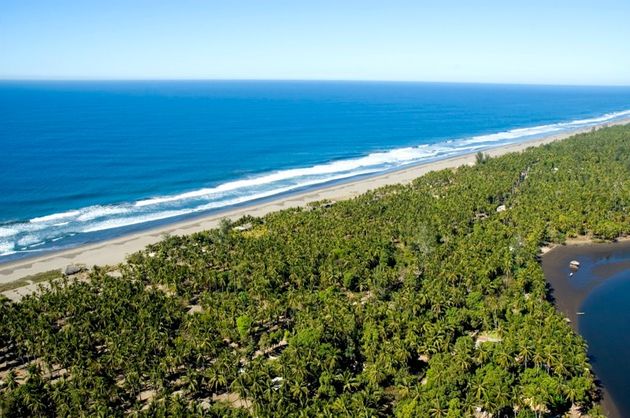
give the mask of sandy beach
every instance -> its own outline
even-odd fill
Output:
[[[431,171],[456,168],[463,165],[475,163],[475,152],[465,155],[414,166],[376,176],[334,185],[329,187],[283,197],[272,201],[220,212],[206,217],[175,223],[109,240],[62,251],[48,253],[44,255],[20,260],[0,265],[0,284],[11,282],[26,276],[64,267],[70,264],[84,264],[88,266],[117,264],[124,261],[127,256],[161,240],[164,235],[178,235],[189,234],[213,228],[217,226],[221,219],[226,218],[235,220],[245,215],[262,216],[271,212],[294,207],[300,207],[312,202],[326,199],[336,201],[351,198],[369,190],[392,184],[404,184]],[[503,145],[483,151],[493,157],[524,150],[529,147],[542,145],[567,138],[581,132],[588,131],[594,128],[589,128],[583,130],[540,138],[513,144]],[[613,122],[600,127],[630,123],[630,118]]]

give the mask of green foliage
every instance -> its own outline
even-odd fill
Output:
[[[487,154],[482,153],[484,152],[479,151],[475,156],[476,158],[476,164],[485,164],[490,158],[491,157]]]
[[[630,232],[630,128],[616,126],[517,154],[483,160],[483,164],[430,173],[408,185],[388,186],[336,204],[317,204],[223,224],[218,229],[181,237],[170,237],[128,258],[120,277],[109,277],[104,270],[95,270],[88,280],[59,279],[38,294],[16,303],[0,302],[0,357],[10,359],[13,370],[3,375],[0,387],[0,410],[4,416],[346,416],[461,417],[484,411],[497,416],[563,416],[573,403],[597,416],[594,380],[587,360],[585,344],[548,302],[545,280],[537,258],[540,245],[582,234],[608,240]],[[253,227],[240,233],[231,227],[247,223]]]
[[[245,315],[243,315],[238,317],[236,322],[238,331],[240,335],[242,340],[246,339],[249,334],[251,326],[252,326],[252,320],[249,316]]]

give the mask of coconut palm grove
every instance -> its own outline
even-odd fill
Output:
[[[630,127],[610,127],[495,159],[480,154],[475,165],[429,173],[408,185],[388,186],[346,201],[326,202],[221,224],[220,228],[187,236],[168,237],[116,266],[95,266],[87,273],[58,279],[18,302],[2,300],[0,312],[0,414],[4,417],[47,416],[137,416],[284,417],[292,416],[505,417],[550,417],[578,414],[599,416],[597,379],[589,364],[585,341],[572,330],[566,318],[555,310],[539,261],[541,247],[578,236],[611,241],[630,232]]]

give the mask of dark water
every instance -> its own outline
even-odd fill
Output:
[[[591,292],[580,308],[584,313],[579,320],[579,331],[587,340],[594,369],[617,406],[622,417],[630,417],[630,269],[616,274]],[[629,253],[626,259],[630,259]]]
[[[562,87],[407,83],[315,82],[0,82],[0,261],[98,240],[158,222],[165,222],[348,178],[375,173],[553,133],[566,132],[630,116],[630,88]]]
[[[630,417],[630,378],[630,278],[630,240],[622,242],[559,246],[542,257],[542,266],[547,280],[551,287],[556,307],[572,321],[570,325],[586,339],[591,360],[595,371],[603,386],[604,392],[603,404],[604,412],[612,418]],[[573,259],[581,262],[578,271],[570,269],[569,264]]]

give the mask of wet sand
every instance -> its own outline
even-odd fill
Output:
[[[567,245],[556,247],[544,254],[542,258],[542,266],[547,280],[551,288],[551,295],[558,310],[571,320],[570,324],[575,331],[579,332],[580,319],[582,316],[578,314],[584,302],[592,292],[608,280],[623,271],[630,270],[630,240],[624,239],[618,242],[610,243],[593,243],[583,240],[569,241]],[[614,418],[621,418],[622,416],[604,386],[602,392],[603,398],[601,404],[607,417]],[[576,271],[571,269],[568,264],[573,260],[580,261],[580,268]],[[585,311],[584,316],[589,314]]]

